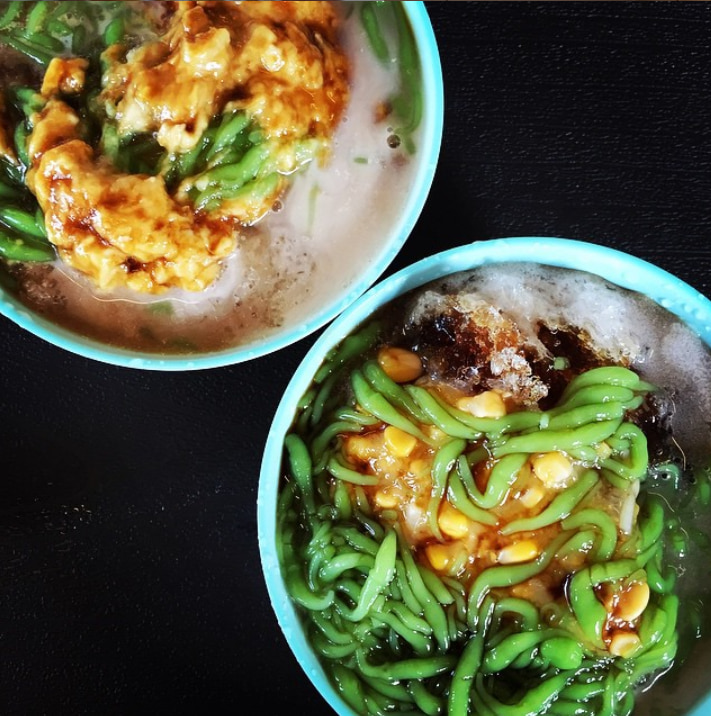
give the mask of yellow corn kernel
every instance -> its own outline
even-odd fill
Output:
[[[533,485],[525,490],[519,497],[519,502],[525,507],[530,509],[539,503],[542,499],[544,495],[543,489],[537,485]]]
[[[607,442],[604,441],[599,443],[595,447],[595,451],[600,459],[606,459],[610,457],[612,453],[612,449]]]
[[[406,457],[410,455],[414,449],[417,443],[417,438],[394,426],[387,426],[384,431],[384,436],[385,444],[390,453],[396,457]]]
[[[456,402],[459,409],[470,413],[476,417],[489,418],[496,418],[506,416],[506,407],[501,394],[496,391],[490,390],[481,393],[475,396],[461,398]]]
[[[344,443],[344,451],[351,457],[365,461],[379,457],[382,453],[382,445],[378,433],[374,432],[366,435],[350,435]]]
[[[563,453],[556,451],[536,455],[531,458],[532,467],[535,475],[541,482],[550,487],[564,487],[573,475],[573,464]]]
[[[461,539],[469,533],[470,523],[469,519],[461,512],[452,506],[449,502],[445,502],[438,516],[438,522],[441,532],[454,539]]]
[[[498,562],[502,564],[514,564],[529,561],[536,558],[540,553],[539,547],[533,540],[527,539],[509,545],[498,551]]]
[[[634,582],[620,593],[616,610],[614,616],[622,620],[630,622],[640,617],[648,605],[650,597],[650,590],[647,582]]]
[[[393,509],[398,506],[399,502],[397,496],[390,492],[382,490],[378,490],[374,497],[375,504],[380,508],[385,509]]]
[[[434,543],[427,546],[425,550],[428,560],[434,569],[439,570],[445,569],[449,561],[449,551],[445,544]]]
[[[425,425],[423,432],[437,445],[441,445],[450,440],[452,436],[450,436],[435,425]]]
[[[434,569],[440,571],[445,571],[453,564],[459,549],[459,545],[444,544],[440,543],[431,543],[425,549],[427,558]]]
[[[409,468],[409,472],[414,476],[418,478],[429,477],[431,474],[431,462],[422,458],[413,460],[411,461]]]
[[[379,351],[377,359],[380,366],[386,374],[394,381],[398,383],[405,383],[414,381],[422,375],[423,371],[422,363],[418,355],[409,350],[391,346],[385,346]]]
[[[621,631],[617,631],[613,633],[610,641],[609,650],[612,655],[626,658],[632,655],[640,645],[641,641],[637,634],[631,632]]]

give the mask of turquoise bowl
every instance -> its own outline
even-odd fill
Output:
[[[261,468],[258,495],[258,534],[263,573],[273,610],[287,643],[304,672],[318,691],[339,716],[359,716],[340,697],[330,682],[306,638],[293,604],[285,588],[278,562],[276,543],[276,505],[280,480],[284,438],[290,429],[300,400],[311,384],[313,377],[329,351],[380,308],[404,293],[447,275],[484,265],[527,262],[579,270],[598,275],[616,285],[645,295],[681,319],[711,348],[711,302],[701,293],[663,269],[620,251],[589,243],[559,238],[533,237],[515,237],[476,242],[451,249],[424,259],[392,275],[374,286],[330,324],[305,357],[288,385],[276,412],[267,439]],[[710,695],[684,716],[708,716],[711,712]]]
[[[397,255],[408,238],[423,208],[431,187],[438,161],[442,138],[444,103],[442,70],[436,38],[424,2],[403,2],[402,6],[408,19],[420,58],[423,95],[423,113],[418,132],[418,143],[412,180],[401,212],[388,225],[380,238],[377,254],[370,258],[364,271],[329,293],[326,299],[295,320],[287,320],[277,328],[233,347],[209,353],[166,354],[124,349],[88,338],[61,327],[30,310],[0,286],[0,313],[24,329],[52,344],[84,357],[123,367],[159,371],[185,371],[214,368],[245,362],[272,353],[298,341],[324,326],[354,301],[380,277]],[[340,278],[334,275],[334,287]]]

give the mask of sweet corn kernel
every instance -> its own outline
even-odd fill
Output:
[[[448,536],[457,539],[464,537],[469,533],[470,521],[464,514],[455,508],[450,503],[445,502],[438,517],[438,523],[441,531]]]
[[[384,431],[384,436],[385,444],[390,453],[396,457],[406,457],[410,455],[414,449],[417,443],[417,438],[394,426],[388,426]]]
[[[533,485],[525,490],[519,497],[519,502],[525,507],[530,509],[539,503],[542,499],[544,495],[543,489],[537,485]]]
[[[612,453],[612,449],[608,443],[603,441],[599,443],[595,446],[595,451],[600,459],[606,459],[610,457]]]
[[[420,358],[413,352],[406,349],[390,346],[386,346],[379,351],[377,359],[380,366],[386,374],[394,381],[398,383],[412,382],[421,376],[423,372],[423,367]]]
[[[610,641],[609,650],[612,655],[626,658],[634,653],[641,644],[640,638],[635,633],[622,631],[616,631],[612,636]]]
[[[506,416],[506,407],[501,394],[490,389],[475,396],[460,398],[457,402],[457,407],[462,410],[470,413],[476,417],[481,417],[494,418]]]
[[[617,607],[615,611],[615,616],[624,621],[633,621],[642,615],[649,602],[650,596],[650,590],[647,582],[633,582],[619,595],[619,599]]]
[[[446,571],[454,562],[459,551],[459,546],[449,544],[433,543],[427,546],[425,550],[427,558],[434,569],[440,571]]]
[[[393,493],[382,490],[378,490],[375,495],[374,500],[377,506],[383,509],[393,509],[399,505],[399,501]]]
[[[365,461],[378,457],[382,452],[382,446],[377,432],[365,435],[355,435],[349,436],[344,445],[345,452],[350,456]]]
[[[425,477],[431,475],[431,463],[424,459],[419,458],[414,460],[410,463],[409,472],[416,477]]]
[[[424,433],[437,445],[441,445],[450,440],[451,438],[450,436],[435,425],[425,425],[424,428]]]
[[[511,564],[529,561],[535,558],[540,554],[540,550],[537,544],[532,540],[522,540],[502,548],[498,553],[498,562],[502,564]]]
[[[556,451],[535,455],[531,459],[534,475],[546,485],[550,487],[564,487],[573,475],[573,464],[563,453]]]

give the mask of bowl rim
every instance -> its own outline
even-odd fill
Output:
[[[433,182],[442,142],[444,117],[444,91],[441,61],[433,26],[424,1],[402,2],[420,52],[423,92],[426,99],[426,108],[423,114],[413,184],[400,217],[388,232],[387,248],[347,290],[339,292],[336,301],[323,307],[308,319],[284,331],[278,330],[245,344],[218,351],[194,355],[157,354],[117,347],[83,336],[50,321],[26,307],[17,299],[0,289],[0,314],[35,336],[53,345],[83,357],[121,367],[161,371],[187,371],[222,367],[245,362],[275,352],[295,343],[322,328],[366,291],[389,267],[408,238],[423,209]]]
[[[525,262],[584,271],[601,277],[616,285],[645,295],[683,321],[711,348],[711,301],[698,290],[659,266],[617,249],[585,241],[557,237],[519,236],[509,238],[489,239],[461,245],[429,256],[396,272],[373,286],[329,325],[312,346],[294,372],[276,409],[267,437],[260,469],[257,502],[257,521],[258,543],[263,576],[277,622],[292,653],[312,684],[339,716],[360,716],[340,698],[306,639],[297,613],[283,583],[276,548],[276,505],[284,438],[292,423],[298,402],[309,387],[313,376],[328,352],[383,305],[408,291],[450,274],[484,265]],[[686,716],[702,716],[711,710],[711,692],[693,706]]]

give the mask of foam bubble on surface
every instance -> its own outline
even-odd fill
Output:
[[[535,346],[535,324],[543,316],[550,327],[577,326],[588,332],[594,345],[619,360],[640,356],[649,337],[649,328],[641,325],[635,316],[630,313],[627,292],[601,280],[593,281],[591,276],[571,271],[563,271],[535,265],[522,264],[503,267],[486,267],[477,272],[474,287],[482,299],[500,308],[516,322],[522,332],[529,336]]]

